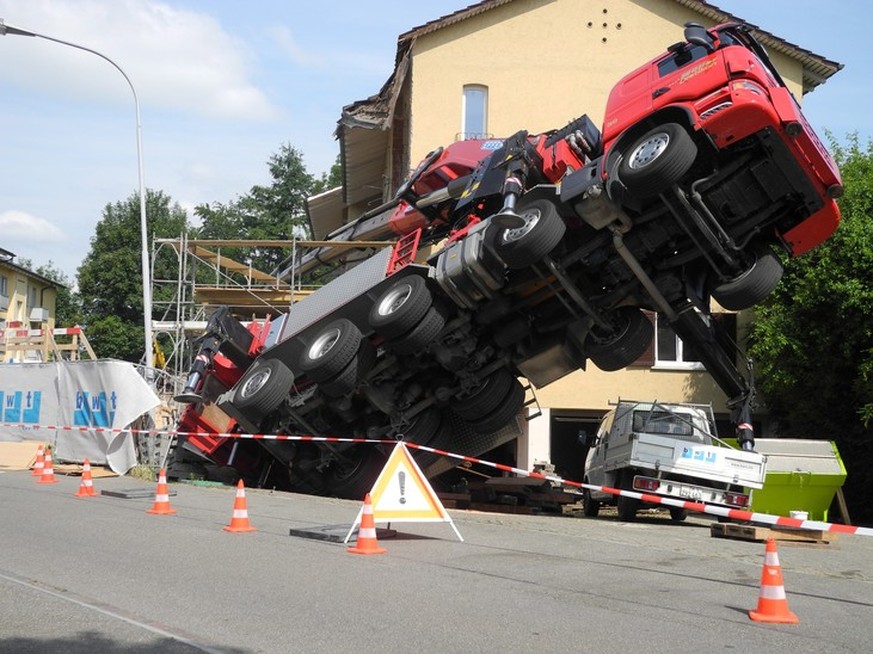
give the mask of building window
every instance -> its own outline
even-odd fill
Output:
[[[487,138],[488,90],[486,86],[473,84],[463,86],[462,121],[461,139]]]
[[[655,366],[663,368],[688,369],[693,370],[704,368],[694,350],[693,345],[686,345],[673,329],[669,322],[657,315],[655,325],[656,329],[655,344]],[[709,316],[702,316],[707,323],[711,322]]]
[[[9,297],[8,286],[8,278],[4,275],[0,275],[0,295],[7,298]]]
[[[685,344],[675,332],[668,321],[659,316],[655,316],[656,335],[655,340],[655,367],[662,368],[697,370],[705,369],[692,345]],[[735,353],[737,348],[736,343],[737,332],[736,314],[726,313],[714,313],[703,316],[704,320],[713,327],[716,342],[729,353]]]
[[[681,338],[677,336],[671,325],[659,316],[656,321],[655,358],[655,367],[667,368],[699,369],[703,366],[693,352],[693,348],[685,345]]]

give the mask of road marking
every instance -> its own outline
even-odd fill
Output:
[[[208,646],[178,632],[171,631],[169,627],[153,622],[145,622],[117,608],[90,598],[83,597],[66,589],[54,589],[47,587],[39,581],[26,579],[8,571],[0,570],[0,578],[57,598],[146,630],[156,634],[185,644],[204,652],[211,654],[224,654],[224,650]]]

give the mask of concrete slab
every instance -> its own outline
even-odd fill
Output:
[[[342,525],[330,525],[302,528],[291,528],[288,535],[298,537],[337,543],[342,543],[349,531],[350,524]],[[377,528],[376,533],[377,540],[396,536],[396,530],[391,529]],[[348,541],[352,545],[357,534],[357,527]]]
[[[153,498],[155,495],[155,490],[151,489],[138,489],[131,489],[101,490],[101,495],[109,497],[115,497],[125,499],[144,499]],[[176,496],[176,491],[171,489],[172,490],[168,490],[168,497]]]

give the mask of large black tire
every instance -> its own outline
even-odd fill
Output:
[[[287,398],[294,382],[294,376],[292,372],[281,360],[274,359],[256,361],[247,371],[238,384],[234,399],[234,404],[240,411],[261,419],[278,408],[284,399]]]
[[[340,397],[351,392],[366,375],[374,365],[376,358],[375,348],[368,339],[362,339],[358,353],[340,373],[331,379],[319,383],[320,388],[324,394],[330,397]]]
[[[712,297],[725,309],[733,311],[740,311],[751,307],[763,301],[774,291],[782,277],[784,269],[782,263],[776,254],[768,248],[764,248],[754,253],[754,262],[746,271],[737,277],[716,287],[712,292]]]
[[[609,372],[620,370],[636,361],[648,348],[654,335],[654,328],[651,322],[642,311],[637,308],[626,306],[618,309],[614,314],[619,328],[614,334],[607,338],[598,340],[593,333],[589,338],[589,344],[587,348],[587,353],[592,362],[601,370]]]
[[[521,384],[517,379],[513,378],[513,382],[503,400],[493,412],[480,419],[468,422],[469,426],[478,433],[489,434],[498,430],[509,424],[515,416],[517,416],[524,406],[525,392]]]
[[[522,269],[534,264],[553,251],[560,242],[566,230],[566,226],[559,214],[554,203],[543,199],[531,202],[518,210],[525,222],[521,227],[510,229],[498,229],[494,238],[494,246],[498,255],[509,269]]]
[[[328,493],[341,498],[360,500],[370,491],[385,463],[385,457],[381,450],[373,445],[355,445],[341,453],[342,459],[331,464],[326,475],[325,485]]]
[[[640,506],[640,501],[636,499],[623,496],[618,496],[617,501],[617,509],[619,521],[630,522],[634,521],[636,517],[636,513]],[[619,490],[632,490],[633,474],[630,470],[622,474],[622,480],[619,486]]]
[[[619,178],[632,195],[642,198],[647,198],[657,195],[670,186],[680,181],[696,160],[697,156],[697,147],[686,130],[681,125],[674,123],[665,123],[649,131],[636,140],[625,152],[619,168]]]
[[[685,520],[687,516],[687,512],[686,509],[679,507],[674,507],[670,506],[669,508],[669,512],[672,521],[677,522],[681,522]]]
[[[432,298],[430,292],[427,288],[424,278],[418,275],[408,275],[395,283],[382,294],[372,308],[369,315],[369,324],[377,333],[387,339],[392,339],[398,337],[411,330],[420,322],[432,304]]]
[[[445,317],[432,306],[425,314],[419,324],[406,334],[399,338],[385,343],[398,354],[407,355],[415,354],[424,350],[432,343],[445,325]]]
[[[468,395],[459,397],[453,405],[454,410],[458,416],[465,420],[470,421],[478,420],[493,412],[506,397],[515,378],[507,368],[500,368],[483,380],[480,386]]]
[[[332,322],[320,331],[301,355],[300,368],[312,381],[321,382],[337,376],[354,358],[359,348],[362,336],[358,328],[350,320],[342,318]]]
[[[599,514],[600,506],[600,502],[592,498],[589,488],[582,488],[583,504],[583,514],[587,517],[597,517]],[[586,479],[585,483],[588,483]]]
[[[442,426],[442,413],[437,407],[430,407],[421,412],[413,418],[407,433],[404,434],[405,440],[422,445],[427,445],[439,433]]]
[[[451,440],[451,432],[443,415],[439,409],[432,407],[419,414],[410,426],[408,435],[411,442],[439,449],[445,448]],[[419,450],[415,448],[410,448],[419,467],[423,469],[439,459],[440,455]]]

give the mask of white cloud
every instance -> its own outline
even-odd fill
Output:
[[[295,36],[291,29],[283,25],[272,27],[270,34],[276,44],[295,66],[312,70],[330,71],[334,74],[362,74],[384,76],[390,73],[391,59],[373,55],[369,51],[370,45],[356,50],[352,42],[346,42],[347,51],[337,49],[335,45],[320,51],[305,48]]]
[[[251,80],[255,63],[254,55],[244,42],[225,31],[218,21],[203,13],[173,7],[157,0],[31,0],[26,3],[0,0],[0,15],[10,25],[84,46],[107,56],[125,71],[132,81],[143,104],[191,111],[208,116],[254,120],[273,119],[280,112]],[[6,42],[4,49],[8,65],[0,65],[0,77],[32,88],[39,86],[56,90],[59,84],[81,96],[130,94],[117,79],[118,73],[91,55],[76,55],[42,39],[21,39],[13,62]]]
[[[328,63],[322,55],[307,50],[300,45],[289,28],[285,26],[275,26],[270,30],[273,38],[276,43],[285,54],[289,56],[292,62],[302,67],[309,67],[321,69],[325,68]]]
[[[0,233],[6,241],[12,241],[25,244],[38,243],[58,243],[63,241],[65,237],[62,231],[50,221],[17,210],[11,210],[0,213]]]

